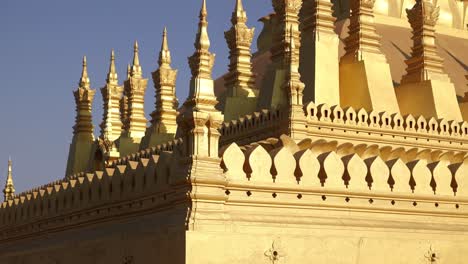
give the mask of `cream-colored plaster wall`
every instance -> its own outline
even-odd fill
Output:
[[[218,222],[208,221],[200,223],[193,231],[187,232],[187,263],[193,264],[244,263],[313,263],[342,264],[409,263],[413,264],[424,263],[437,263],[464,264],[468,255],[468,221],[463,217],[455,217],[449,218],[435,214],[416,214],[388,213],[331,208],[319,208],[311,209],[261,206],[234,204],[226,207],[227,215],[223,223],[225,228],[221,231],[214,229]],[[430,262],[428,257],[435,253],[436,262]],[[275,250],[278,257],[275,262],[271,257]],[[254,191],[252,198],[256,195]]]

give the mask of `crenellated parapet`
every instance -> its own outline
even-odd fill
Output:
[[[173,142],[152,148],[133,156],[117,160],[104,170],[91,173],[79,173],[62,180],[56,181],[16,195],[1,204],[0,215],[0,241],[13,238],[22,238],[26,236],[37,235],[63,228],[81,224],[96,223],[109,218],[116,219],[120,217],[137,214],[145,214],[167,207],[171,204],[185,201],[187,196],[176,193],[172,187],[172,170],[173,152],[168,150],[176,148],[181,144]]]
[[[467,179],[464,174],[468,168],[465,161],[447,166],[444,162],[427,163],[422,160],[416,160],[408,163],[398,158],[385,161],[371,153],[364,155],[356,153],[341,153],[304,142],[297,144],[283,135],[279,140],[239,147],[234,142],[224,148],[222,154],[222,165],[229,183],[227,187],[229,197],[227,203],[243,204],[242,203],[290,205],[345,208],[349,210],[384,210],[389,213],[394,212],[406,213],[410,211],[430,214],[463,215],[468,213]]]

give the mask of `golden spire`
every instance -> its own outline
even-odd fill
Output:
[[[381,37],[377,34],[374,22],[374,5],[376,0],[350,0],[351,12],[349,30],[349,35],[345,40],[345,47],[346,53],[344,57],[354,60],[360,61],[363,60],[363,54],[368,53],[381,54],[380,47],[381,46],[380,41]]]
[[[167,33],[167,28],[165,27],[163,32],[163,36],[160,53],[159,54],[159,58],[158,63],[160,67],[169,67],[170,69],[171,59],[171,54],[168,46]]]
[[[219,138],[220,135],[218,130],[221,126],[223,119],[222,113],[215,108],[218,102],[214,92],[214,82],[211,75],[215,57],[209,50],[210,44],[207,28],[207,16],[206,1],[203,0],[197,34],[195,42],[195,52],[189,59],[189,63],[192,75],[190,82],[190,88],[189,95],[184,104],[184,111],[176,118],[180,129],[180,134],[187,144],[188,154],[197,156],[212,157],[218,158]],[[207,127],[210,132],[205,132]]]
[[[87,67],[87,60],[86,56],[83,57],[82,68],[82,74],[79,83],[79,87],[82,88],[86,89],[90,89],[90,80],[88,76]]]
[[[409,22],[413,30],[413,43],[411,57],[404,62],[407,64],[407,74],[402,79],[401,83],[419,82],[431,79],[431,75],[434,74],[440,75],[445,73],[443,67],[443,60],[439,55],[435,43],[435,27],[438,21],[440,8],[437,5],[437,1],[433,0],[417,0],[414,6],[410,9],[406,10]]]
[[[118,76],[116,72],[115,61],[115,54],[113,49],[111,53],[109,72],[107,76],[107,83],[101,90],[103,101],[103,119],[100,125],[101,131],[100,139],[114,141],[120,137],[122,129],[122,123],[121,118],[119,113],[120,109],[119,101],[122,96],[123,87],[118,85]]]
[[[4,199],[5,201],[12,200],[14,196],[15,191],[12,174],[12,162],[11,158],[9,158],[8,163],[8,173],[6,182],[5,187],[3,191],[4,195]]]
[[[116,71],[115,62],[115,54],[113,49],[112,48],[111,54],[109,70],[109,72],[106,80],[108,84],[117,85],[118,83],[118,76]]]
[[[126,138],[130,138],[136,144],[133,144],[132,148],[125,148],[131,151],[138,151],[133,147],[138,146],[138,144],[145,134],[147,121],[144,111],[144,98],[147,87],[148,79],[144,79],[142,75],[142,70],[139,59],[139,49],[138,42],[135,40],[134,49],[133,65],[130,67],[128,79],[124,83],[124,98],[122,102],[126,101],[122,108],[125,113],[121,116],[125,116],[123,123],[124,134]],[[120,153],[123,155],[127,155],[129,153]]]
[[[247,20],[247,15],[243,8],[242,0],[236,0],[236,5],[231,17],[232,26],[229,30],[225,32],[225,38],[228,44],[230,51],[230,57],[229,71],[225,78],[225,85],[227,89],[228,96],[235,97],[241,96],[242,97],[257,97],[254,91],[255,87],[255,77],[252,71],[251,57],[252,57],[250,48],[254,34],[254,29],[249,29],[246,24]]]
[[[89,158],[89,152],[94,142],[94,136],[93,131],[94,129],[92,121],[92,105],[95,94],[96,91],[90,88],[90,83],[87,72],[86,56],[83,59],[83,71],[79,86],[73,93],[75,99],[76,109],[75,108],[76,113],[75,124],[73,128],[73,133],[74,135],[70,147],[66,175],[67,176],[87,170],[87,161]]]
[[[214,62],[214,54],[209,52],[210,45],[210,41],[207,28],[208,27],[207,16],[206,0],[203,0],[202,6],[199,17],[200,19],[198,27],[198,31],[196,37],[194,45],[195,49],[195,53],[189,58],[189,62],[192,74],[192,78],[197,77],[211,78],[212,70]]]
[[[159,67],[156,71],[152,73],[155,92],[155,109],[151,114],[151,125],[147,130],[141,146],[142,149],[156,146],[174,138],[177,129],[177,125],[176,121],[177,115],[178,101],[176,95],[176,84],[177,70],[172,69],[171,64],[171,55],[169,49],[167,37],[167,29],[164,28],[161,48],[158,61]]]
[[[130,76],[135,77],[142,77],[142,69],[140,65],[139,56],[139,50],[138,43],[139,42],[135,41],[134,46],[134,51],[133,64],[131,68],[130,75]]]
[[[131,66],[129,63],[127,66],[127,78],[128,80],[131,76]]]

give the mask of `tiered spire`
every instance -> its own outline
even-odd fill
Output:
[[[377,34],[374,19],[374,5],[376,0],[350,0],[351,10],[349,30],[349,35],[345,40],[345,54],[340,61],[340,101],[342,107],[352,107],[355,109],[363,108],[369,111],[386,111],[390,113],[395,113],[399,112],[399,106],[396,98],[389,65],[384,54],[380,50],[381,45],[380,43],[381,37]],[[374,77],[379,75],[379,79]]]
[[[8,172],[5,187],[3,191],[4,195],[4,199],[5,201],[12,200],[14,196],[15,192],[15,191],[12,174],[12,162],[11,157],[8,161]]]
[[[85,55],[83,58],[83,63],[82,74],[79,83],[79,87],[74,93],[76,104],[76,113],[77,111],[76,122],[74,128],[74,134],[85,133],[92,137],[93,137],[92,111],[92,103],[95,94],[95,90],[90,90],[90,80],[88,76],[87,67],[87,60]]]
[[[171,64],[172,59],[168,44],[167,35],[167,29],[164,28],[161,48],[158,61],[159,69],[152,73],[155,90],[155,110],[151,115],[152,119],[151,124],[146,133],[144,143],[141,148],[148,148],[168,141],[174,138],[177,128],[177,121],[176,123],[178,102],[175,88],[176,86],[177,70],[172,69]]]
[[[134,46],[134,51],[133,64],[130,71],[130,76],[135,77],[137,78],[142,77],[142,69],[140,65],[139,56],[139,50],[138,43],[139,42],[135,41]]]
[[[124,132],[127,138],[131,139],[133,145],[139,144],[145,133],[147,120],[146,121],[144,110],[144,96],[146,91],[148,79],[142,78],[142,71],[139,60],[139,47],[137,41],[135,41],[133,63],[129,71],[129,78],[124,83],[124,98],[122,103],[126,104],[127,109],[125,109],[125,105],[122,106],[123,114],[123,122]],[[133,151],[139,148],[134,146],[127,149],[129,151]],[[123,155],[129,154],[124,151]]]
[[[351,12],[349,30],[349,35],[345,40],[345,49],[346,53],[344,57],[353,60],[361,61],[366,54],[381,54],[380,48],[381,46],[380,42],[381,38],[377,33],[374,21],[374,14],[373,9],[376,0],[350,0],[351,8]]]
[[[87,69],[86,55],[83,59],[83,67],[78,89],[74,93],[76,108],[76,117],[73,134],[74,134],[70,149],[66,174],[68,176],[72,174],[85,171],[87,168],[90,152],[91,151],[94,139],[92,119],[92,105],[95,94],[96,91],[91,89]]]
[[[236,0],[235,10],[233,11],[231,20],[232,26],[229,30],[225,32],[225,37],[230,51],[229,60],[230,58],[229,71],[224,78],[226,90],[226,100],[224,106],[224,114],[226,120],[232,120],[244,115],[253,113],[257,107],[257,97],[258,91],[255,87],[255,76],[252,71],[252,66],[251,59],[252,55],[250,49],[254,34],[254,28],[248,28],[246,24],[247,20],[247,15],[243,7],[242,0]]]
[[[188,59],[192,74],[189,96],[185,102],[182,114],[178,116],[178,122],[181,134],[187,147],[187,155],[192,156],[218,158],[219,138],[220,134],[218,130],[223,122],[223,115],[219,111],[215,109],[215,105],[218,103],[214,94],[214,82],[212,78],[212,70],[214,63],[215,55],[209,51],[210,46],[210,42],[207,29],[208,24],[207,19],[207,15],[206,0],[203,0],[199,17],[200,19],[196,39],[194,44],[195,50],[194,54]]]
[[[292,34],[296,47],[294,54],[298,62],[299,60],[301,39],[300,40],[299,22],[298,18],[299,12],[302,6],[302,0],[272,0],[274,10],[276,14],[277,23],[273,32],[273,42],[271,50],[271,57],[272,63],[267,71],[267,77],[263,82],[264,86],[260,91],[261,95],[259,98],[259,108],[280,108],[288,106],[288,93],[284,88],[282,82],[277,82],[277,80],[285,80],[285,74],[289,67],[288,47],[290,40],[290,34]]]
[[[189,58],[189,64],[192,74],[189,97],[184,104],[188,107],[200,110],[213,111],[217,103],[218,103],[214,94],[214,85],[212,77],[212,69],[214,65],[215,55],[209,51],[210,45],[210,40],[208,35],[207,26],[208,28],[207,15],[206,0],[203,1],[199,16],[199,26],[194,45],[195,51],[193,55]]]
[[[242,0],[236,0],[236,6],[231,18],[232,26],[229,31],[225,31],[225,36],[230,52],[230,60],[229,71],[225,78],[225,85],[227,89],[227,95],[233,97],[256,97],[255,82],[255,77],[252,71],[251,57],[252,57],[250,49],[254,34],[254,28],[248,28],[246,24],[247,20],[247,15],[243,7]]]
[[[106,86],[101,88],[101,92],[103,99],[104,107],[103,120],[100,126],[101,128],[101,133],[100,138],[104,140],[114,141],[118,139],[122,132],[122,123],[120,113],[120,105],[119,101],[121,100],[123,90],[123,86],[118,86],[118,76],[116,72],[115,61],[115,57],[114,50],[112,49],[111,54],[109,70],[106,81]]]
[[[403,77],[401,82],[402,84],[429,80],[435,74],[440,76],[445,74],[443,68],[443,59],[438,55],[435,43],[435,26],[439,17],[439,8],[436,4],[437,0],[417,0],[415,5],[410,9],[406,9],[409,22],[413,30],[413,43],[411,56],[412,57],[405,61],[407,65],[407,74]]]
[[[436,43],[435,29],[439,16],[439,8],[437,5],[437,0],[416,0],[415,5],[411,9],[407,9],[407,14],[409,22],[412,28],[412,37],[413,43],[411,57],[405,61],[407,65],[406,73],[401,80],[401,85],[396,88],[396,92],[402,115],[411,114],[415,116],[421,115],[427,118],[432,117],[439,119],[454,120],[460,123],[463,119],[464,106],[462,111],[459,106],[455,87],[448,75],[444,72],[443,61],[437,52]]]
[[[306,87],[304,91],[304,102],[314,101],[317,105],[325,103],[329,105],[340,105],[339,82],[339,46],[340,40],[334,30],[335,17],[333,15],[333,5],[331,0],[303,0],[303,5],[300,14],[301,41],[299,67],[299,71],[301,75],[301,79],[304,83]],[[315,66],[320,64],[320,68]]]

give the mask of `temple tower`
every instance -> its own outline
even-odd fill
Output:
[[[183,106],[182,113],[178,116],[179,134],[183,140],[183,144],[181,152],[181,157],[174,176],[178,175],[179,184],[190,182],[186,187],[190,188],[191,208],[189,219],[189,229],[192,229],[196,217],[204,218],[209,215],[215,217],[220,215],[225,201],[224,191],[222,186],[226,184],[226,180],[219,165],[220,159],[218,154],[220,134],[219,130],[223,121],[223,114],[215,108],[217,101],[214,92],[214,82],[212,78],[212,70],[214,63],[215,55],[209,51],[210,43],[207,28],[207,15],[206,0],[203,0],[195,43],[195,53],[188,59],[192,75],[189,95]]]
[[[140,143],[145,134],[147,126],[147,120],[144,111],[144,97],[147,87],[148,79],[144,79],[142,75],[142,69],[139,60],[139,49],[137,41],[135,41],[134,48],[133,64],[130,69],[128,74],[128,78],[124,83],[124,96],[127,97],[123,99],[124,106],[122,106],[123,114],[123,134],[120,143],[120,147],[119,149],[122,156],[138,151]]]
[[[271,58],[272,62],[265,74],[265,78],[263,81],[263,86],[260,92],[258,104],[259,108],[276,108],[287,107],[288,103],[288,97],[287,92],[284,88],[284,84],[288,70],[288,54],[287,50],[290,40],[290,35],[292,33],[296,47],[295,56],[299,56],[300,46],[300,36],[298,15],[302,5],[302,0],[272,0],[273,7],[276,14],[277,24],[274,28],[273,37],[273,44],[271,50]]]
[[[66,176],[68,176],[80,172],[85,172],[88,168],[89,157],[91,156],[91,152],[93,148],[94,139],[92,119],[92,104],[96,91],[90,88],[90,81],[88,77],[86,55],[83,59],[83,67],[78,89],[74,93],[76,108],[76,115],[75,124],[73,128],[73,138],[70,147],[67,165]]]
[[[411,57],[405,61],[407,65],[406,73],[401,80],[401,85],[396,89],[398,100],[402,114],[412,114],[415,116],[421,115],[428,117],[444,118],[448,120],[462,121],[462,116],[458,106],[455,88],[448,75],[444,72],[442,59],[437,52],[435,33],[435,29],[439,16],[439,8],[436,0],[417,0],[415,4],[411,9],[407,9],[408,20],[413,30],[413,43]]]
[[[147,129],[145,137],[142,142],[141,149],[152,147],[170,140],[174,139],[177,129],[177,109],[179,104],[176,95],[176,86],[177,70],[171,68],[171,63],[172,59],[168,44],[167,35],[167,29],[165,28],[163,32],[163,36],[161,48],[158,61],[159,67],[156,71],[152,73],[155,90],[155,109],[151,114],[151,126]]]
[[[314,101],[316,105],[326,103],[331,106],[340,104],[339,83],[339,40],[338,36],[334,31],[334,25],[335,19],[332,9],[333,3],[329,0],[304,0],[302,8],[300,12],[301,43],[299,70],[301,74],[301,80],[305,83],[304,96],[304,102]]]
[[[390,113],[395,113],[399,112],[389,65],[384,54],[380,51],[380,36],[377,34],[374,22],[374,13],[373,11],[375,0],[350,0],[351,12],[349,30],[349,35],[345,40],[345,54],[340,61],[340,100],[342,108],[350,106],[356,109],[363,108],[369,111],[386,111]]]
[[[114,142],[120,138],[122,131],[122,125],[120,107],[120,101],[122,97],[123,87],[118,85],[118,76],[116,72],[114,50],[112,50],[111,54],[109,70],[106,81],[106,85],[100,90],[103,98],[103,122],[100,124],[101,132],[99,139],[100,143],[104,145],[106,149],[106,153],[100,153],[105,154],[107,159],[117,159],[120,155]]]
[[[8,161],[8,172],[6,181],[5,186],[3,190],[4,196],[4,201],[12,200],[14,196],[15,192],[15,191],[12,174],[12,161],[10,158]]]
[[[246,24],[247,20],[247,15],[243,6],[242,0],[236,0],[235,10],[233,11],[231,19],[232,26],[229,30],[225,32],[225,37],[230,51],[229,56],[230,62],[229,67],[229,71],[224,78],[227,91],[226,101],[224,109],[225,120],[229,121],[250,113],[252,113],[256,110],[258,90],[255,87],[255,76],[252,71],[251,56],[251,45],[254,35],[254,28],[248,28]]]

